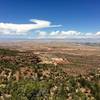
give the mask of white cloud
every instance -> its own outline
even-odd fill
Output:
[[[85,36],[93,36],[95,34],[91,33],[86,33]]]
[[[47,32],[43,31],[36,31],[37,34],[38,32],[38,37],[36,38],[45,38],[46,36],[47,34],[48,36]]]
[[[82,33],[75,31],[54,31],[47,34],[50,34],[48,35],[55,36],[60,35],[61,36],[65,36],[76,35],[80,35]]]
[[[54,31],[50,32],[40,31],[36,31],[37,35],[38,33],[38,38],[63,38],[76,36],[81,35],[81,32],[73,31]]]
[[[27,24],[22,24],[6,23],[0,23],[0,33],[1,37],[3,34],[4,36],[7,35],[25,35],[29,33],[30,33],[31,30],[36,30],[44,28],[55,27],[59,27],[62,25],[51,25],[53,24],[49,21],[43,20],[31,19],[30,21],[32,22]],[[100,37],[100,31],[95,33],[84,33],[77,31],[73,30],[65,31],[61,30],[63,31],[56,30],[58,31],[46,32],[48,31],[36,31],[37,35],[37,38],[77,38],[75,37],[79,38],[83,37],[84,38],[88,38],[92,37],[90,38]]]
[[[100,32],[94,33],[84,33],[72,30],[68,31],[54,31],[50,32],[42,31],[37,31],[36,34],[37,32],[37,37],[40,38],[98,38],[96,37],[100,36]]]
[[[61,34],[60,33],[60,31],[54,31],[48,34],[52,36],[53,36]]]
[[[100,35],[100,32],[97,32],[96,35]]]
[[[40,20],[34,19],[29,20],[33,23],[25,24],[21,24],[7,23],[0,23],[0,34],[16,35],[22,35],[26,34],[31,30],[44,28],[53,27],[59,27],[62,25],[51,25],[51,22],[50,21]]]
[[[80,35],[81,33],[82,32],[72,31],[61,31],[61,35]]]

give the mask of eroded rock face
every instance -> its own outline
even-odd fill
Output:
[[[67,59],[59,58],[51,58],[53,63],[56,65],[59,64],[69,64],[69,61]]]
[[[15,59],[15,57],[13,56],[6,56],[0,55],[0,61],[14,61]]]

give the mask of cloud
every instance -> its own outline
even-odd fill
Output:
[[[95,38],[100,37],[100,32],[94,33],[84,33],[73,30],[68,30],[70,31],[54,31],[50,32],[42,31],[36,31],[37,35],[37,38]]]
[[[93,36],[95,34],[91,33],[86,33],[85,36]]]
[[[15,36],[17,35],[20,36],[22,35],[23,37],[28,35],[27,34],[31,33],[31,30],[35,30],[36,36],[38,38],[95,38],[100,37],[100,31],[99,31],[95,33],[85,33],[74,30],[62,31],[64,30],[60,31],[60,30],[48,32],[46,31],[37,31],[40,29],[54,27],[59,27],[62,25],[51,25],[53,24],[49,21],[43,20],[34,19],[30,19],[30,22],[32,23],[23,24],[7,23],[0,23],[0,36],[1,34],[0,38],[2,36],[8,35],[9,36],[14,35],[12,36],[16,35]],[[30,37],[32,36],[30,35],[29,35]]]
[[[35,34],[36,32],[38,36],[36,37],[39,38],[46,38],[46,35],[48,35],[48,33],[44,31],[35,31]]]
[[[100,32],[97,32],[96,35],[100,35]]]
[[[62,25],[52,25],[50,21],[40,20],[34,19],[29,20],[33,23],[25,24],[21,24],[7,23],[0,23],[0,34],[7,35],[24,35],[28,33],[30,31],[36,29],[46,28],[51,27],[59,27]]]
[[[82,32],[74,31],[61,31],[61,35],[67,35],[65,36],[70,35],[80,35],[81,33]]]
[[[36,31],[37,35],[38,33],[38,38],[64,38],[76,36],[81,35],[81,32],[73,31],[54,31],[50,32],[40,31]]]

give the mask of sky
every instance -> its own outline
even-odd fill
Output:
[[[100,0],[0,0],[0,38],[25,38],[29,39],[44,38],[79,38],[83,37],[85,38],[92,37],[92,38],[96,37],[100,37]]]

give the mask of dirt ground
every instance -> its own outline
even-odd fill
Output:
[[[50,64],[52,63],[56,65],[60,65],[60,64],[62,65],[62,69],[67,73],[70,74],[87,74],[90,70],[94,70],[96,68],[100,67],[100,46],[96,45],[97,44],[93,45],[88,45],[76,43],[59,42],[57,41],[52,42],[30,41],[14,41],[12,42],[0,42],[0,47],[3,48],[7,48],[21,51],[22,52],[31,52],[35,54],[42,59],[42,63]]]

